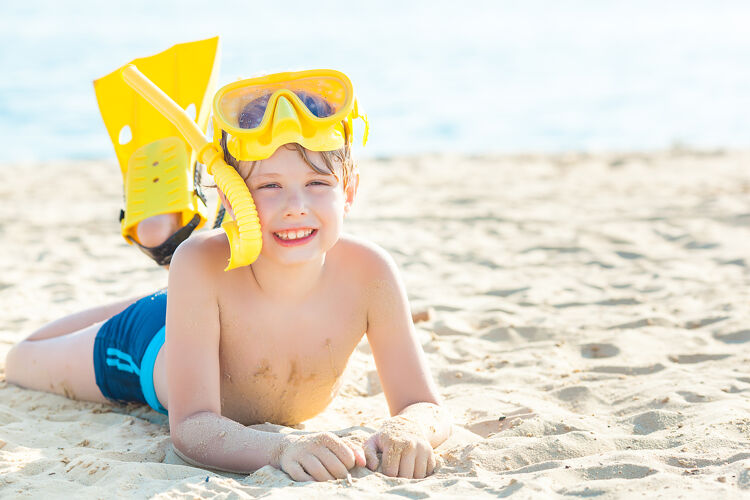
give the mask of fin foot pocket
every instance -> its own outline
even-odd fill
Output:
[[[206,219],[206,205],[195,184],[196,174],[190,166],[189,153],[183,141],[175,137],[168,137],[150,143],[136,150],[130,158],[125,175],[125,208],[121,223],[122,236],[130,243],[135,243],[154,260],[161,265],[168,264],[175,249],[185,239],[197,228],[204,224]],[[142,245],[138,238],[137,231],[138,224],[148,218],[169,213],[178,213],[182,228],[173,234],[161,245],[150,247]]]
[[[199,225],[201,221],[200,217],[197,213],[188,224],[178,230],[169,237],[160,245],[152,247],[147,247],[141,244],[133,238],[128,237],[129,241],[138,246],[140,250],[151,258],[159,265],[170,265],[172,257],[178,246],[189,237],[192,233]]]

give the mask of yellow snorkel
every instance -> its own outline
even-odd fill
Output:
[[[223,154],[203,134],[198,126],[183,109],[139,71],[133,64],[124,67],[121,72],[123,80],[168,119],[177,129],[197,154],[198,160],[205,165],[209,174],[213,175],[215,182],[230,203],[236,220],[227,220],[221,225],[228,237],[231,252],[229,261],[225,271],[251,264],[258,258],[262,247],[262,235],[259,220],[254,202],[245,182],[232,166],[227,165],[223,158]]]

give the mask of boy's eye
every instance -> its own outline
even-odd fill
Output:
[[[280,188],[281,186],[277,183],[266,183],[268,184],[263,184],[258,186],[257,189],[274,188]],[[317,181],[312,181],[307,184],[310,185],[316,185],[329,186],[330,184],[326,181],[321,181],[315,180]]]

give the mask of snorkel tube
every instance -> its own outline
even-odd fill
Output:
[[[215,182],[230,203],[235,220],[228,220],[221,224],[227,235],[230,246],[230,258],[225,271],[251,264],[259,257],[262,246],[262,236],[259,219],[253,199],[245,182],[235,169],[226,163],[221,153],[203,134],[197,125],[181,107],[137,69],[133,64],[124,67],[121,72],[123,80],[170,121],[179,131],[191,147],[196,151],[199,161],[205,165],[208,173],[214,177]]]

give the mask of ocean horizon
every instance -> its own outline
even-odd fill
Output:
[[[115,159],[114,153],[97,109],[92,82],[134,58],[155,54],[175,44],[219,35],[221,39],[220,85],[262,72],[321,67],[340,69],[351,77],[362,108],[368,113],[371,125],[368,146],[357,150],[360,157],[431,153],[491,154],[495,153],[666,149],[678,144],[698,148],[747,148],[750,144],[750,64],[749,4],[741,2],[647,1],[503,2],[380,2],[378,6],[333,2],[285,2],[283,6],[234,1],[210,8],[196,2],[56,2],[41,0],[0,6],[0,63],[4,73],[0,85],[0,162],[27,162],[66,159]]]

